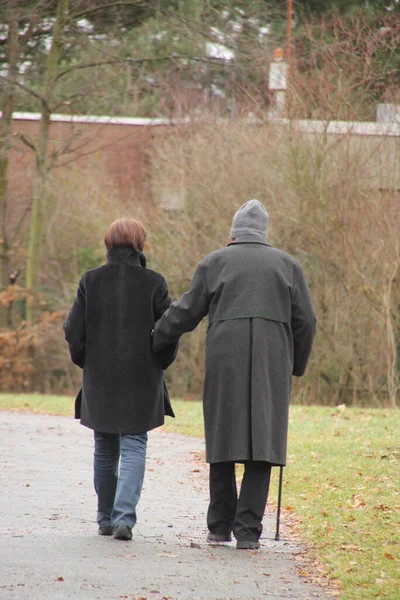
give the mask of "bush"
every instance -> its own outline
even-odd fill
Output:
[[[257,197],[265,204],[270,214],[270,242],[298,258],[305,269],[318,319],[318,334],[306,377],[293,388],[297,401],[306,403],[389,404],[395,407],[398,391],[397,352],[400,251],[397,238],[399,224],[398,195],[387,182],[379,184],[371,156],[385,155],[385,138],[371,149],[370,141],[348,136],[330,138],[326,135],[311,137],[266,124],[252,127],[245,123],[203,123],[194,131],[180,130],[156,145],[153,166],[153,191],[156,198],[162,198],[166,190],[173,190],[184,198],[184,208],[179,211],[164,211],[158,207],[144,215],[151,231],[153,246],[150,256],[153,266],[166,275],[174,297],[178,297],[188,286],[196,264],[205,254],[227,243],[232,216],[239,206],[249,198]],[[186,337],[177,362],[169,374],[174,393],[185,394],[188,380],[191,392],[200,392],[203,374],[204,332],[197,332]]]
[[[304,267],[318,318],[318,334],[308,370],[303,380],[294,382],[294,398],[300,403],[396,405],[398,396],[399,290],[400,248],[398,244],[399,200],[395,178],[398,159],[398,139],[389,136],[378,139],[348,135],[338,136],[302,134],[282,125],[263,124],[251,125],[243,121],[213,121],[170,129],[167,136],[157,135],[149,156],[151,175],[152,199],[145,204],[134,197],[122,204],[111,190],[96,184],[96,177],[76,180],[73,173],[54,186],[54,209],[46,233],[47,252],[44,257],[42,273],[42,311],[56,311],[56,316],[45,314],[30,326],[16,321],[16,329],[0,331],[1,358],[0,383],[1,388],[73,393],[80,382],[80,373],[70,363],[61,328],[62,319],[71,305],[81,272],[106,260],[102,238],[109,223],[118,216],[131,215],[142,219],[150,233],[146,251],[148,266],[166,275],[172,297],[177,299],[188,287],[196,265],[203,256],[227,243],[233,214],[241,204],[250,198],[260,198],[270,213],[269,242],[297,257]],[[200,395],[202,388],[206,321],[192,333],[183,337],[177,361],[167,372],[172,394],[182,396]],[[161,201],[169,196],[185,200],[181,210],[163,210]]]
[[[70,363],[67,345],[63,338],[62,325],[64,315],[60,313],[44,313],[34,324],[28,324],[25,320],[15,329],[0,329],[0,387],[2,391],[25,392],[34,390],[43,393],[55,393],[60,394],[72,392],[80,387],[80,370]]]

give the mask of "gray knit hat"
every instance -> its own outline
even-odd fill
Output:
[[[251,199],[242,205],[236,213],[233,218],[230,234],[230,239],[246,236],[250,236],[255,238],[259,241],[265,242],[267,239],[267,231],[269,215],[264,206],[257,199]]]

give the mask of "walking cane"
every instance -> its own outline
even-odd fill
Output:
[[[284,466],[280,466],[279,480],[278,499],[277,515],[276,528],[275,540],[278,541],[280,540],[279,530],[280,528],[280,520],[281,502],[282,490],[283,470]]]

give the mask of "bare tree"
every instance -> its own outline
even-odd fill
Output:
[[[18,0],[11,0],[8,4],[7,24],[8,28],[7,60],[8,70],[8,79],[11,85],[7,85],[3,91],[2,110],[0,121],[0,238],[0,283],[3,288],[7,287],[9,283],[10,259],[10,248],[12,247],[13,239],[9,234],[7,226],[8,200],[8,173],[10,152],[12,144],[12,119],[15,89],[14,85],[17,80],[18,72],[19,47],[18,34]],[[5,311],[0,309],[0,325],[4,323],[6,318]]]
[[[190,60],[204,60],[196,55],[186,55],[179,57],[167,53],[152,57],[120,57],[108,51],[97,59],[65,65],[64,57],[69,47],[71,29],[74,23],[80,19],[122,7],[143,7],[143,0],[130,0],[102,3],[84,2],[75,13],[71,8],[70,0],[59,0],[54,4],[55,11],[51,27],[51,45],[42,70],[41,86],[30,86],[18,76],[18,62],[20,58],[18,51],[18,1],[14,0],[10,5],[10,25],[7,43],[8,53],[15,63],[9,60],[9,71],[7,76],[0,76],[3,85],[6,91],[5,98],[4,123],[8,124],[3,134],[6,165],[11,142],[12,104],[16,89],[34,98],[40,104],[40,128],[37,140],[32,140],[22,134],[19,138],[35,153],[36,175],[33,187],[32,202],[30,214],[26,271],[26,287],[29,292],[37,292],[40,272],[45,220],[48,207],[48,191],[49,174],[57,159],[57,153],[52,149],[52,160],[50,160],[50,131],[51,115],[60,105],[69,102],[68,95],[61,98],[57,95],[59,83],[76,71],[96,69],[105,65],[117,65],[128,64],[137,66],[149,63],[158,63],[167,61]],[[2,227],[7,234],[6,201],[2,205],[4,217]],[[28,303],[26,315],[28,321],[32,319],[34,304]],[[9,239],[6,235],[3,256],[8,257]],[[3,171],[3,188],[7,181],[7,172]],[[2,272],[7,273],[9,267],[5,265]]]

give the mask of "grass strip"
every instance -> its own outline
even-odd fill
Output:
[[[400,425],[400,410],[291,406],[288,463],[284,471],[283,507],[310,550],[324,567],[325,574],[339,586],[341,600],[400,600],[400,496],[399,483],[400,449],[399,437]],[[63,415],[72,415],[73,403],[72,398],[56,396],[0,394],[0,409]],[[202,403],[191,401],[173,401],[177,419],[168,419],[163,430],[194,436],[203,436]],[[275,476],[270,496],[275,499],[278,469],[274,469]]]

